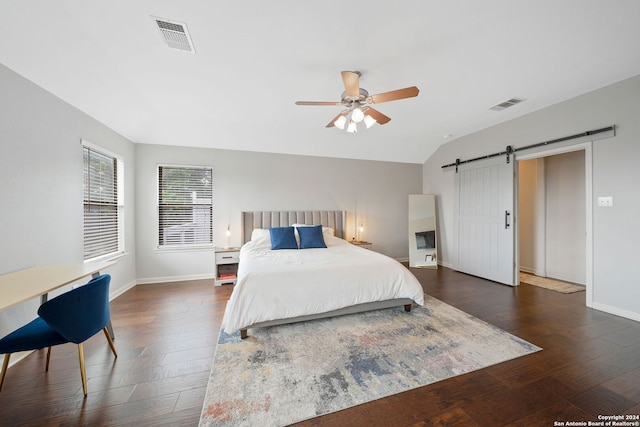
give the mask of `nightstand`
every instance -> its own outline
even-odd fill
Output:
[[[371,242],[361,241],[351,241],[350,243],[359,247],[366,249],[372,250],[372,248],[373,244]]]
[[[237,279],[237,273],[238,269],[240,248],[235,247],[229,248],[220,248],[216,247],[215,250],[216,277],[215,282],[215,286],[220,286],[224,284],[235,284]]]

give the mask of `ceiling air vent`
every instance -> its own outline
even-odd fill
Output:
[[[524,99],[518,98],[512,98],[508,100],[498,104],[490,108],[490,110],[499,111],[500,111],[513,106],[524,101]]]
[[[181,23],[158,18],[152,16],[152,18],[155,22],[166,45],[170,48],[188,52],[195,53],[192,41],[187,29],[186,24]]]

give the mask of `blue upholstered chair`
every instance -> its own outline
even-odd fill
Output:
[[[46,363],[46,370],[48,370],[52,346],[71,342],[77,344],[84,395],[87,396],[87,389],[83,342],[103,329],[114,356],[118,356],[111,337],[106,326],[110,320],[109,293],[110,275],[106,274],[93,279],[89,283],[62,294],[42,304],[38,310],[39,317],[8,335],[0,340],[0,354],[5,354],[0,381],[0,391],[6,374],[11,353],[22,351],[34,350],[48,347]]]

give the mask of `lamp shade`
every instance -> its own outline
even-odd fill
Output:
[[[353,109],[351,115],[352,120],[357,123],[361,122],[364,118],[365,116],[362,110],[358,107],[357,107]]]
[[[344,115],[340,115],[334,122],[334,126],[342,130],[344,129],[346,122],[346,116]]]
[[[374,124],[378,122],[372,117],[369,115],[365,115],[364,120],[365,125],[367,129],[374,125]]]

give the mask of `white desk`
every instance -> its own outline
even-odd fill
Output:
[[[104,262],[37,266],[0,276],[0,310],[4,310],[37,297],[41,296],[41,302],[46,301],[48,293],[54,290],[87,276],[98,277],[100,271],[114,264],[116,261],[106,261]],[[112,338],[113,334],[110,322],[108,326]]]

